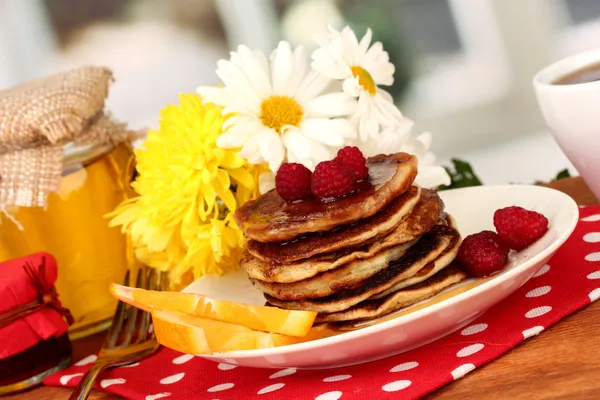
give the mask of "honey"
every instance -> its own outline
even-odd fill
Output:
[[[49,194],[47,207],[23,207],[8,210],[15,222],[3,216],[0,226],[0,262],[42,251],[52,254],[58,260],[58,277],[56,287],[63,305],[70,309],[75,321],[70,330],[72,339],[94,333],[108,326],[109,318],[114,312],[116,301],[108,292],[110,282],[122,282],[127,269],[134,266],[135,259],[125,237],[118,228],[109,228],[104,215],[112,210],[123,200],[133,195],[130,187],[132,150],[130,145],[122,143],[116,146],[106,145],[84,148],[66,147],[64,167],[59,192]]]

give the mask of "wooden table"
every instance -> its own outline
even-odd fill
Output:
[[[509,399],[514,400],[563,399],[600,399],[600,302],[596,302],[568,317],[546,330],[540,335],[529,339],[499,358],[484,366],[475,370],[462,379],[446,386],[429,395],[426,399]],[[579,178],[568,178],[550,183],[549,186],[569,194],[581,205],[599,204],[597,200],[583,181]],[[41,387],[18,395],[6,397],[10,399],[55,400],[68,398],[71,391],[63,388]],[[102,334],[74,342],[74,360],[80,359],[99,349],[103,339]],[[94,391],[90,399],[110,399],[117,400],[121,397]]]

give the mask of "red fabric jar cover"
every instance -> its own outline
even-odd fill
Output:
[[[62,307],[54,288],[54,284],[57,278],[57,263],[52,255],[45,253],[37,253],[28,256],[0,263],[0,344],[0,359],[4,359],[20,353],[36,345],[39,341],[48,339],[52,337],[58,338],[67,332],[68,326],[63,317],[71,318],[69,312]]]

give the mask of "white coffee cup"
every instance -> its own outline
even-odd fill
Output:
[[[600,200],[600,81],[572,84],[554,84],[560,79],[592,66],[597,66],[600,70],[600,47],[559,61],[546,67],[536,74],[533,79],[533,83],[541,111],[548,126],[558,144],[596,196]]]

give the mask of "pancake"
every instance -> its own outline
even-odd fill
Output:
[[[372,297],[372,299],[376,299],[384,297],[403,288],[418,284],[428,279],[453,262],[456,257],[460,244],[460,240],[453,246],[447,247],[438,258],[424,267],[412,277],[403,281],[399,282],[385,291]]]
[[[410,188],[417,174],[417,157],[405,153],[398,153],[390,155],[378,155],[367,159],[370,179],[360,183],[356,193],[334,201],[326,202],[314,199],[292,202],[287,202],[278,195],[274,189],[251,201],[247,202],[235,212],[234,217],[237,224],[242,230],[247,238],[263,242],[282,242],[310,233],[329,231],[340,225],[350,224],[364,218],[372,216],[388,205],[391,201]]]
[[[250,240],[247,247],[250,253],[261,260],[280,263],[288,263],[308,258],[317,254],[327,253],[363,244],[375,238],[385,236],[390,232],[419,205],[423,207],[423,203],[428,207],[433,208],[437,206],[441,208],[441,202],[432,199],[438,195],[432,190],[421,190],[418,186],[413,186],[396,198],[386,207],[376,214],[368,218],[362,219],[353,224],[340,227],[331,231],[309,234],[291,241],[266,243]]]
[[[332,295],[320,298],[290,301],[280,300],[268,295],[264,296],[270,304],[285,309],[315,311],[322,313],[329,313],[338,312],[349,308],[371,297],[388,289],[401,281],[413,276],[430,262],[434,260],[449,246],[455,246],[460,240],[460,235],[455,229],[442,225],[436,225],[430,232],[422,236],[420,240],[408,250],[404,256],[392,262],[384,269],[362,282],[359,287],[352,289],[339,291]]]
[[[272,283],[264,282],[255,279],[251,279],[254,286],[259,290],[280,300],[301,300],[309,298],[316,298],[328,296],[338,291],[345,289],[351,289],[358,286],[365,280],[388,266],[390,262],[403,256],[407,251],[417,240],[385,249],[376,254],[372,257],[367,259],[359,259],[332,270],[318,274],[312,278],[290,283]]]
[[[392,312],[412,305],[426,299],[434,296],[448,287],[460,282],[468,277],[467,273],[453,266],[444,269],[423,282],[392,293],[380,299],[369,299],[358,304],[344,311],[326,314],[319,314],[314,322],[354,321],[375,318],[388,314]]]
[[[384,249],[414,240],[429,231],[440,221],[443,205],[435,192],[421,189],[422,198],[414,208],[410,215],[395,227],[393,231],[383,238],[356,248],[342,250],[330,253],[317,255],[310,258],[293,263],[273,263],[261,260],[248,253],[244,254],[241,261],[241,267],[246,270],[250,278],[266,282],[290,283],[308,279],[320,273],[331,270],[358,259],[367,259]]]

